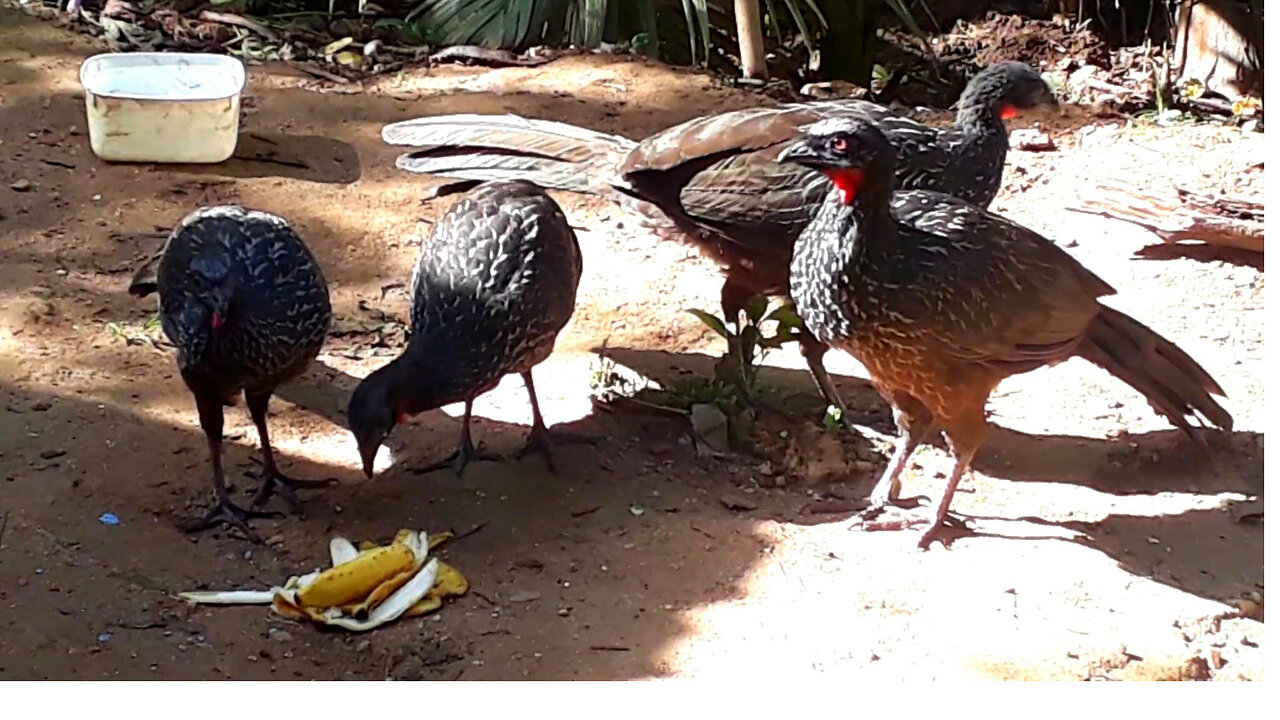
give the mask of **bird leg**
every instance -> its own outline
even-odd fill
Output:
[[[300,502],[295,492],[300,488],[326,488],[338,482],[336,478],[329,478],[317,480],[292,478],[281,473],[276,464],[269,438],[267,423],[267,410],[271,393],[253,394],[245,392],[246,403],[258,432],[263,458],[263,466],[260,486],[250,504],[255,507],[262,505],[274,494],[278,494],[293,513],[300,514]]]
[[[908,511],[920,505],[914,500],[909,507],[900,501],[901,476],[910,458],[919,445],[933,430],[935,423],[932,413],[912,397],[907,395],[898,395],[890,400],[893,409],[895,422],[899,428],[899,441],[887,467],[869,495],[869,507],[861,514],[858,527],[867,531],[888,530],[899,530],[921,524],[930,520],[927,516]],[[882,517],[890,507],[896,507],[909,510],[893,512],[890,517]]]
[[[956,489],[973,459],[974,454],[979,450],[976,446],[964,451],[956,450],[955,443],[952,443],[951,453],[955,455],[956,462],[955,467],[951,469],[951,478],[947,480],[947,489],[942,494],[942,500],[934,511],[933,522],[920,538],[919,546],[921,550],[929,550],[929,546],[939,538],[943,528],[958,528],[968,530],[964,522],[950,515],[951,505],[951,498],[956,496]]]
[[[949,540],[943,540],[939,537],[944,528],[957,526],[961,529],[968,530],[964,523],[949,515],[949,508],[961,478],[965,475],[978,448],[981,444],[986,428],[985,417],[980,406],[975,417],[962,418],[962,422],[948,422],[944,431],[955,459],[955,463],[945,491],[940,501],[936,504],[935,513],[932,523],[919,539],[919,548],[927,550],[934,540],[942,540],[945,544],[949,544]]]
[[[472,411],[472,400],[466,400],[459,447],[451,455],[428,466],[413,470],[414,474],[427,474],[445,468],[452,467],[457,477],[462,477],[466,466],[473,461],[499,461],[505,459],[502,455],[481,450],[477,450],[471,439],[470,426]]]
[[[812,378],[825,402],[830,406],[834,406],[840,413],[841,421],[847,429],[858,434],[880,436],[879,432],[868,432],[866,425],[870,425],[873,418],[872,413],[864,413],[862,417],[855,420],[850,413],[824,364],[823,359],[829,348],[818,340],[803,324],[799,330],[801,351],[806,360]]]
[[[543,457],[550,472],[557,473],[552,454],[553,440],[558,443],[569,444],[577,443],[594,445],[599,442],[600,438],[588,435],[560,430],[552,431],[547,428],[541,413],[533,382],[531,370],[525,370],[521,375],[528,393],[533,415],[533,425],[527,443],[513,455],[516,459],[522,458],[531,452],[539,452]]]
[[[183,525],[181,529],[189,533],[197,532],[222,524],[238,529],[252,542],[261,543],[259,536],[252,530],[247,521],[252,518],[279,517],[281,513],[257,511],[241,507],[232,502],[226,489],[222,460],[222,434],[224,418],[220,398],[207,398],[197,393],[196,398],[201,427],[205,432],[209,448],[215,497],[214,504],[203,517]]]

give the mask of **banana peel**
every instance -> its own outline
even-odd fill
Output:
[[[401,530],[388,546],[364,541],[357,546],[345,538],[335,536],[329,544],[332,567],[302,576],[291,577],[282,585],[263,591],[246,590],[185,592],[178,595],[191,603],[225,605],[270,604],[274,613],[290,619],[339,627],[355,632],[365,632],[402,617],[415,617],[428,614],[442,607],[445,598],[464,595],[470,585],[458,570],[430,556],[430,551],[452,537],[452,533],[429,534],[421,531]]]

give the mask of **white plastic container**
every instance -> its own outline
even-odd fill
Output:
[[[80,67],[80,80],[85,90],[90,143],[94,153],[103,160],[129,162],[220,163],[233,155],[238,136],[240,100],[247,74],[241,61],[229,56],[194,53],[111,53],[89,57]]]

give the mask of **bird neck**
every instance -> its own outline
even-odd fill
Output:
[[[840,171],[829,173],[835,187],[826,202],[823,212],[826,216],[827,230],[823,235],[825,242],[836,244],[826,249],[840,256],[840,263],[846,267],[865,255],[893,251],[895,227],[890,210],[893,170],[889,163],[874,164],[863,170],[854,192],[850,192],[847,181],[841,182]]]
[[[1004,100],[1002,89],[997,83],[985,82],[981,78],[967,86],[959,99],[954,126],[969,138],[983,139],[995,137],[1005,138],[1006,134],[1005,120],[1014,117],[1017,108]]]
[[[437,382],[429,362],[420,362],[407,351],[377,371],[378,381],[384,386],[387,406],[396,417],[400,419],[438,408],[453,401],[451,390]]]

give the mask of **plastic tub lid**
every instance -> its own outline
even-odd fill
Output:
[[[201,101],[225,99],[242,93],[246,77],[244,66],[238,59],[229,56],[197,53],[107,53],[93,56],[82,62],[79,79],[86,90],[96,96],[142,100],[171,101]]]

